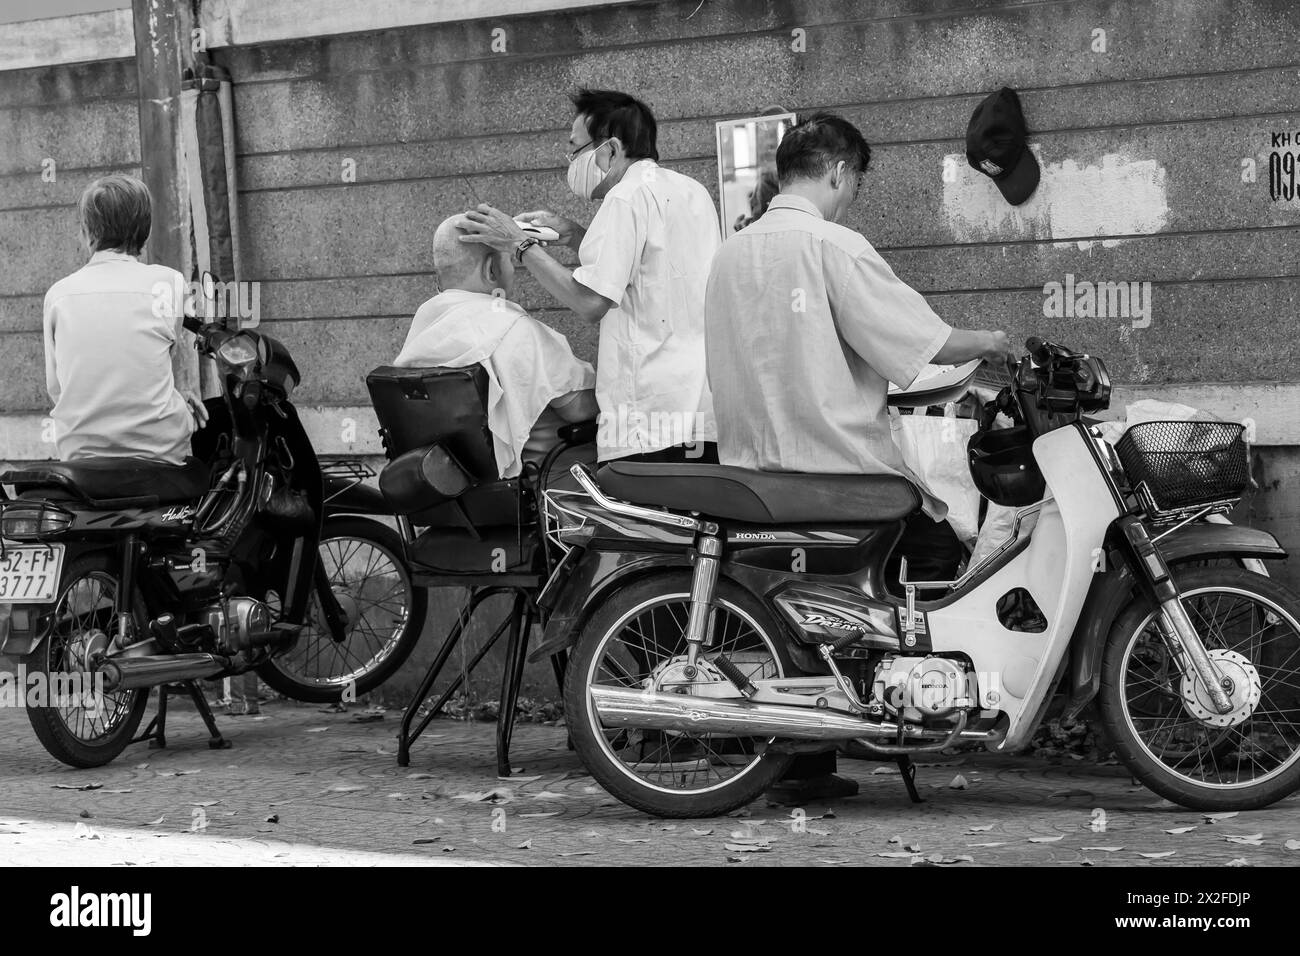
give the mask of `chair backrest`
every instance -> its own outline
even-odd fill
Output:
[[[390,459],[409,451],[439,442],[452,453],[463,468],[479,482],[495,482],[499,477],[487,415],[488,377],[482,365],[458,368],[401,368],[386,366],[374,369],[366,379],[373,407],[384,435]]]

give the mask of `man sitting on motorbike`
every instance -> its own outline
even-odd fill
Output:
[[[81,238],[91,257],[84,267],[55,283],[45,295],[43,321],[47,390],[54,404],[52,415],[57,456],[63,460],[97,457],[150,459],[180,465],[190,453],[190,434],[208,418],[200,401],[177,391],[171,359],[180,337],[184,280],[173,268],[138,261],[151,227],[151,197],[143,181],[124,175],[111,175],[92,182],[83,193],[78,204]]]
[[[565,337],[532,317],[511,299],[516,272],[509,252],[499,252],[486,245],[460,242],[460,215],[444,220],[435,232],[433,250],[435,268],[442,291],[421,305],[414,317],[406,339],[394,364],[400,367],[461,367],[481,363],[489,378],[488,421],[501,478],[517,477],[527,462],[539,464],[560,441],[556,430],[564,424],[594,420],[597,414],[593,366],[575,357]],[[594,446],[586,444],[558,456],[551,475],[562,475],[576,461],[594,461]]]
[[[956,331],[936,315],[921,295],[899,280],[866,238],[841,223],[855,199],[870,158],[870,147],[856,127],[838,116],[818,112],[788,131],[777,148],[778,193],[760,218],[725,241],[713,261],[706,291],[705,318],[708,376],[714,399],[721,463],[753,469],[809,473],[903,475],[917,485],[924,511],[911,517],[885,575],[896,583],[900,557],[906,555],[912,580],[952,579],[963,554],[961,544],[945,519],[947,508],[906,467],[891,434],[886,402],[889,381],[907,388],[928,363],[957,363],[976,358],[997,360],[1010,351],[1005,333]],[[789,803],[856,793],[857,783],[835,775],[835,753],[800,755],[768,797]]]
[[[864,236],[840,224],[857,196],[871,153],[859,129],[838,116],[818,112],[788,132],[777,149],[779,192],[762,217],[727,240],[714,260],[706,292],[707,361],[718,425],[721,463],[755,469],[814,473],[904,475],[917,485],[924,511],[912,517],[897,551],[908,558],[911,579],[950,579],[962,556],[960,544],[945,520],[947,509],[906,466],[891,436],[886,401],[890,381],[907,388],[928,363],[951,364],[979,358],[995,361],[1011,353],[1005,333],[955,330],[936,315],[921,295],[899,279]]]

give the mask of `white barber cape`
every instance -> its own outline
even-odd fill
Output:
[[[523,467],[522,453],[534,424],[553,400],[575,390],[594,387],[595,373],[591,365],[576,358],[563,335],[531,317],[518,305],[501,297],[461,290],[447,290],[428,300],[417,310],[403,346],[394,364],[400,367],[463,367],[481,363],[489,378],[488,421],[501,478],[517,477]]]

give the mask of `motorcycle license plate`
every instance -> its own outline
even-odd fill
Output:
[[[51,603],[55,597],[64,557],[64,546],[60,544],[28,546],[6,546],[0,559],[0,603],[20,604],[33,603]]]

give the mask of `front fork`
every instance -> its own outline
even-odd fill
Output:
[[[1140,519],[1135,515],[1128,515],[1117,522],[1134,555],[1137,573],[1145,578],[1149,588],[1160,609],[1159,628],[1184,673],[1189,667],[1206,689],[1215,708],[1223,715],[1232,711],[1233,707],[1225,687],[1226,681],[1207,652],[1199,634],[1188,615],[1165,562]]]

